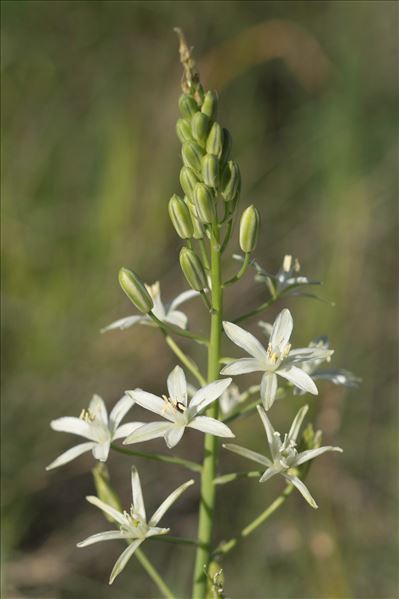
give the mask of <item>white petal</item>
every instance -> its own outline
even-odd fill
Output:
[[[230,363],[225,366],[220,372],[220,374],[227,375],[239,375],[264,370],[263,366],[257,359],[253,358],[241,358]]]
[[[166,512],[187,488],[194,484],[194,480],[191,479],[174,490],[162,503],[152,516],[148,523],[150,527],[156,526]]]
[[[221,437],[233,437],[235,436],[227,425],[213,418],[205,416],[196,416],[187,426],[205,433],[209,433]]]
[[[111,531],[107,531],[100,533],[95,534],[90,536],[81,542],[77,543],[77,547],[84,547],[98,542],[110,540],[120,539],[124,539],[129,538],[128,533],[122,533],[121,531],[113,530]]]
[[[270,467],[272,463],[267,457],[259,453],[243,447],[235,444],[223,444],[223,447],[241,456],[251,460],[264,466]]]
[[[291,426],[288,434],[288,438],[293,441],[296,442],[299,432],[301,426],[304,418],[308,410],[309,406],[305,405],[299,410],[294,419]]]
[[[223,326],[227,336],[237,345],[243,349],[253,357],[262,362],[266,361],[267,357],[266,350],[256,338],[252,334],[233,323],[224,321]]]
[[[297,387],[305,392],[309,392],[315,395],[318,395],[318,391],[316,386],[311,377],[303,370],[295,366],[290,366],[286,368],[282,365],[276,372],[282,377],[287,379]]]
[[[211,383],[200,389],[196,392],[190,402],[189,406],[190,412],[197,413],[203,410],[211,403],[221,396],[224,391],[228,388],[232,381],[232,378],[227,378],[223,379],[220,379]]]
[[[130,396],[125,394],[115,405],[112,410],[110,414],[110,428],[115,431],[124,417],[130,409],[134,404],[134,399]]]
[[[262,401],[265,410],[269,410],[272,406],[274,402],[277,395],[278,382],[276,374],[272,372],[265,372],[262,378],[260,389],[260,394]]]
[[[194,297],[196,297],[200,295],[201,294],[197,291],[192,290],[188,290],[184,292],[183,292],[176,297],[171,303],[169,307],[169,310],[173,311],[174,310],[183,303]]]
[[[263,423],[267,437],[268,442],[270,447],[274,444],[275,432],[275,431],[263,407],[257,405],[257,409]]]
[[[270,337],[271,334],[273,329],[273,325],[272,324],[265,321],[260,321],[259,320],[258,325],[263,331],[267,337]]]
[[[126,393],[134,399],[138,405],[157,414],[162,416],[170,421],[174,421],[173,417],[169,414],[167,409],[165,409],[166,404],[162,398],[155,395],[147,392],[140,389],[136,389],[132,391],[126,391]]]
[[[108,427],[108,416],[106,407],[104,402],[102,398],[96,394],[94,394],[90,402],[89,406],[89,410],[90,414],[99,419],[104,425]]]
[[[48,466],[47,465],[46,470],[50,470],[65,464],[73,460],[77,457],[85,452],[90,451],[94,447],[95,443],[91,442],[79,444],[71,448],[62,454],[57,458]]]
[[[304,451],[300,453],[295,461],[294,466],[298,466],[321,455],[326,452],[331,451],[339,452],[343,452],[342,448],[338,447],[330,446],[325,446],[318,448]]]
[[[293,326],[293,320],[290,311],[287,309],[283,309],[279,314],[274,322],[272,331],[270,337],[270,342],[273,348],[278,348],[280,352],[283,352],[285,348],[289,341],[292,332]]]
[[[117,428],[113,436],[113,440],[116,440],[124,437],[128,437],[130,435],[137,429],[145,423],[142,422],[136,422],[132,423],[126,423]]]
[[[261,483],[265,482],[275,475],[279,473],[278,472],[275,468],[272,467],[269,467],[263,474],[259,480],[260,484]]]
[[[141,485],[139,475],[137,470],[135,466],[132,466],[131,471],[132,499],[133,497],[133,510],[146,522],[146,514]]]
[[[176,446],[179,442],[184,434],[185,426],[175,426],[171,425],[164,435],[166,443],[169,449],[170,449]]]
[[[283,363],[287,364],[291,364],[311,361],[316,360],[321,362],[326,360],[332,356],[334,352],[334,350],[319,348],[298,348],[290,351],[288,356]]]
[[[133,541],[124,551],[119,557],[117,561],[114,566],[110,576],[109,584],[112,584],[116,577],[121,573],[129,559],[131,558],[135,551],[141,544],[143,541],[142,539],[138,539]]]
[[[92,426],[87,422],[82,419],[74,417],[61,417],[61,418],[54,420],[50,422],[50,426],[53,430],[61,432],[65,432],[74,434],[85,437],[94,441],[95,441],[97,437]]]
[[[138,443],[150,440],[161,437],[164,437],[165,433],[175,424],[168,422],[154,422],[150,423],[146,423],[141,426],[136,428],[123,442],[124,445],[134,443]]]
[[[113,518],[113,520],[121,525],[126,525],[125,517],[121,513],[111,506],[107,504],[95,496],[86,496],[86,500],[93,505],[109,515]]]
[[[154,536],[157,536],[167,534],[170,532],[170,528],[162,528],[156,527],[152,527],[147,531],[146,536],[146,538]]]
[[[362,380],[360,377],[358,377],[349,371],[342,369],[326,369],[319,371],[312,373],[312,378],[316,380],[327,380],[337,385],[341,385],[350,388],[355,388],[359,386]]]
[[[94,458],[102,462],[105,462],[108,458],[109,453],[110,449],[110,442],[108,441],[103,443],[98,443],[93,447],[92,451]]]
[[[167,315],[164,320],[166,322],[176,326],[182,329],[186,329],[188,320],[187,316],[182,312],[180,311],[175,310],[167,313]]]
[[[135,315],[120,319],[101,329],[100,333],[103,333],[112,330],[118,329],[123,330],[130,327],[139,322],[143,320],[145,317],[141,315]]]
[[[305,484],[297,477],[287,475],[283,475],[285,479],[293,484],[299,491],[312,508],[317,509],[318,507],[315,501]]]
[[[185,375],[183,370],[180,366],[176,366],[171,372],[168,377],[167,382],[169,397],[174,400],[181,403],[186,406],[187,404],[187,384]]]

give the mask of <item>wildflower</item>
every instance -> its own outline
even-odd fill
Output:
[[[294,420],[288,433],[284,437],[282,442],[280,433],[276,432],[270,422],[265,410],[260,406],[258,406],[258,411],[265,429],[272,459],[253,451],[234,444],[226,444],[222,446],[237,454],[252,460],[267,468],[259,480],[259,482],[264,482],[270,479],[273,475],[279,474],[296,487],[311,507],[316,508],[318,507],[306,486],[298,476],[297,467],[307,462],[328,451],[335,451],[342,452],[342,448],[330,446],[320,447],[299,452],[297,450],[297,439],[302,422],[308,410],[308,406],[304,405],[298,412]]]
[[[113,530],[95,534],[78,543],[77,547],[84,547],[102,541],[121,539],[130,543],[117,560],[110,575],[109,584],[111,584],[122,571],[138,547],[149,537],[167,534],[170,529],[156,527],[165,513],[185,490],[195,482],[190,480],[180,486],[168,496],[147,522],[146,513],[139,476],[137,469],[133,466],[131,472],[132,494],[132,504],[129,511],[121,512],[94,496],[86,497],[87,501],[97,507],[110,516],[119,526],[119,530]]]
[[[49,470],[66,464],[85,452],[91,450],[95,459],[105,463],[107,459],[112,441],[126,436],[142,424],[141,422],[127,423],[119,426],[122,420],[134,403],[133,399],[125,394],[115,405],[108,418],[107,410],[103,400],[98,395],[94,395],[87,410],[83,410],[80,417],[63,417],[52,421],[50,425],[53,430],[75,434],[88,439],[90,441],[75,446],[63,453],[45,469]]]
[[[276,399],[278,383],[277,374],[286,379],[303,391],[318,395],[317,387],[309,375],[302,369],[295,365],[314,358],[321,358],[333,354],[332,350],[317,348],[301,348],[292,350],[289,341],[293,327],[293,321],[289,309],[283,309],[277,317],[273,325],[267,349],[251,334],[235,324],[228,322],[223,323],[224,329],[228,337],[236,344],[252,356],[251,358],[241,358],[230,363],[221,370],[221,374],[236,375],[258,371],[264,371],[260,388],[261,399],[266,410],[270,409]]]
[[[145,284],[145,286],[153,301],[153,307],[152,312],[159,320],[176,326],[183,329],[187,327],[188,320],[186,315],[182,312],[176,309],[179,305],[200,294],[196,291],[192,290],[188,290],[180,294],[169,304],[164,304],[161,299],[160,283],[157,282],[150,286]],[[146,315],[133,315],[117,320],[101,330],[102,333],[110,330],[117,329],[123,330],[137,324],[141,324],[153,326],[153,322],[150,316]]]
[[[172,448],[179,442],[183,435],[186,427],[192,428],[221,437],[234,437],[232,431],[224,424],[218,420],[207,416],[199,415],[222,394],[231,383],[231,378],[217,380],[199,389],[188,403],[188,394],[186,378],[181,366],[176,366],[169,375],[167,380],[168,396],[164,395],[160,397],[139,389],[126,392],[137,404],[165,418],[167,422],[160,421],[143,424],[125,439],[124,444],[141,442],[164,436],[167,447]]]

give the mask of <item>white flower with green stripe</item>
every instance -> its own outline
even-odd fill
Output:
[[[231,383],[232,379],[228,378],[217,380],[197,390],[189,403],[186,377],[183,370],[180,366],[176,366],[169,375],[167,381],[168,395],[158,396],[140,389],[125,391],[138,405],[163,417],[166,421],[158,421],[144,424],[136,429],[125,439],[124,444],[136,443],[150,440],[155,438],[164,437],[168,448],[173,448],[181,439],[187,427],[222,437],[235,437],[229,427],[217,419],[203,415],[204,410],[212,403],[219,398]]]
[[[157,525],[166,512],[188,487],[194,484],[194,480],[190,480],[180,486],[168,496],[147,522],[147,518],[138,470],[133,466],[131,472],[132,496],[132,504],[129,511],[121,512],[94,496],[86,497],[87,501],[97,507],[113,519],[115,523],[119,526],[119,530],[111,530],[95,534],[78,543],[77,547],[85,547],[98,542],[113,540],[123,540],[129,543],[128,547],[122,553],[117,560],[110,575],[109,584],[112,584],[115,579],[122,571],[139,546],[149,537],[167,534],[170,528],[159,528]]]
[[[119,424],[134,404],[134,400],[126,394],[116,403],[109,416],[103,399],[95,394],[90,402],[88,409],[84,409],[79,417],[62,417],[53,421],[49,424],[53,430],[78,435],[90,441],[76,445],[62,454],[48,466],[46,471],[68,463],[87,451],[91,451],[95,459],[105,463],[107,459],[112,441],[125,437],[144,423],[138,422]]]
[[[272,459],[249,449],[233,444],[224,444],[223,447],[239,455],[249,459],[265,467],[265,471],[259,480],[261,483],[266,481],[275,475],[279,474],[284,477],[286,481],[294,485],[302,495],[312,508],[318,507],[306,486],[298,476],[297,468],[301,465],[328,451],[333,451],[342,452],[343,450],[339,447],[327,446],[306,450],[302,452],[297,452],[297,440],[300,428],[304,418],[308,410],[308,406],[306,405],[298,411],[289,431],[281,441],[281,434],[275,431],[263,407],[258,406],[258,411],[265,429]]]
[[[277,317],[271,331],[268,347],[266,349],[252,334],[232,322],[224,322],[223,326],[226,334],[234,343],[246,351],[251,357],[234,360],[221,370],[222,375],[239,375],[259,371],[264,371],[260,387],[260,396],[266,410],[270,409],[276,399],[278,386],[278,375],[289,381],[296,387],[303,391],[318,395],[318,390],[310,375],[301,368],[295,365],[310,360],[324,358],[333,354],[332,350],[320,348],[300,348],[292,350],[289,342],[293,328],[293,320],[289,309],[283,309]]]

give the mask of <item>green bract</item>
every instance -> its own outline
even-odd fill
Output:
[[[153,302],[151,297],[141,280],[136,273],[125,268],[121,268],[118,276],[119,282],[123,290],[131,301],[139,311],[145,314],[149,313],[153,307]]]

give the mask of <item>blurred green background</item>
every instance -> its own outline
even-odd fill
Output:
[[[163,394],[166,375],[176,362],[155,330],[142,327],[100,336],[99,328],[133,311],[116,282],[120,265],[136,269],[148,283],[160,279],[166,300],[186,288],[176,260],[179,243],[167,217],[167,200],[178,189],[179,145],[174,132],[181,75],[173,26],[183,26],[195,50],[204,85],[221,91],[220,121],[231,130],[243,177],[242,207],[255,202],[263,217],[262,239],[255,256],[269,271],[276,272],[285,252],[299,256],[304,274],[324,280],[322,295],[337,306],[300,298],[287,302],[295,317],[294,344],[300,346],[319,334],[328,333],[336,351],[333,364],[350,369],[364,379],[360,389],[351,392],[321,383],[319,399],[308,397],[314,422],[323,429],[325,442],[342,445],[346,453],[322,457],[311,470],[308,483],[321,508],[313,512],[296,493],[268,523],[230,555],[224,564],[228,598],[397,599],[397,458],[396,331],[397,227],[398,5],[394,2],[192,2],[2,1],[2,103],[3,349],[3,550],[4,598],[97,599],[155,598],[159,595],[134,558],[111,589],[107,578],[121,547],[117,542],[77,550],[76,542],[104,528],[103,516],[83,500],[93,489],[89,454],[56,472],[46,473],[44,467],[76,439],[50,431],[49,420],[64,415],[78,415],[95,391],[111,406],[127,388],[138,386]],[[217,538],[228,537],[253,518],[283,487],[275,479],[261,488],[255,480],[237,482],[222,489],[218,503]],[[190,584],[193,550],[148,542],[145,551],[183,598]],[[156,507],[160,499],[188,477],[180,468],[137,460],[148,505]],[[175,535],[193,536],[196,531],[197,486],[184,496],[165,520]],[[265,291],[248,276],[225,298],[228,319],[261,302]],[[255,415],[233,426],[242,443],[264,450],[264,433]],[[116,488],[128,506],[130,458],[112,455],[109,463]],[[295,396],[275,406],[273,420],[283,431],[303,399]],[[201,460],[202,436],[193,430],[175,452]],[[200,331],[205,325],[202,304],[189,303],[191,326]],[[223,455],[222,473],[247,466],[233,455]],[[162,441],[138,448],[165,452]],[[281,305],[263,316],[272,321]],[[203,361],[201,350],[195,349],[196,358]],[[248,326],[256,332],[256,317]]]

